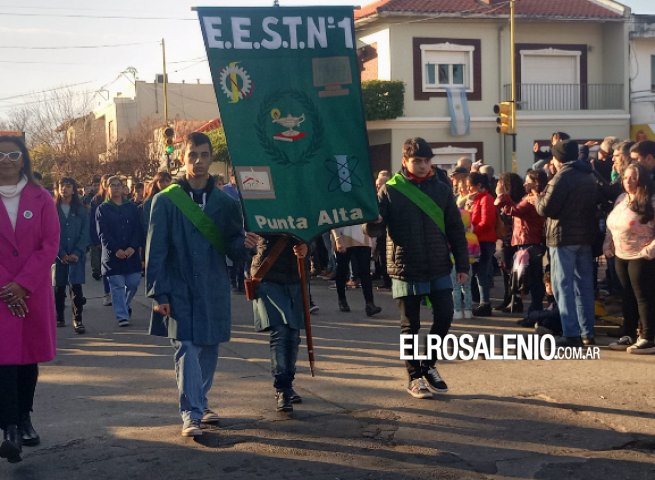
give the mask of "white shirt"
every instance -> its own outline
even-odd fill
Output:
[[[11,222],[12,228],[15,232],[15,229],[18,213],[21,192],[27,184],[27,179],[23,176],[16,185],[0,186],[0,197],[8,213]]]

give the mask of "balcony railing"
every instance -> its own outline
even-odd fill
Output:
[[[517,85],[517,109],[525,111],[566,111],[589,110],[603,110],[624,109],[624,84],[530,84],[522,83]],[[511,95],[511,85],[504,85],[505,99],[509,100]]]

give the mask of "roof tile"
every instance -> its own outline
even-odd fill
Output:
[[[386,13],[392,14],[397,13],[422,15],[455,14],[462,14],[500,16],[509,14],[509,2],[492,0],[488,4],[475,0],[378,0],[363,7],[355,13],[356,20],[362,19],[375,14]],[[515,4],[515,12],[517,16],[532,17],[545,17],[578,19],[591,18],[623,18],[622,14],[591,0],[517,0]]]

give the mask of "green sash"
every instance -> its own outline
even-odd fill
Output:
[[[404,195],[425,213],[437,226],[442,233],[446,236],[445,228],[444,213],[441,207],[435,203],[435,201],[408,180],[401,174],[398,173],[385,183],[395,189]]]
[[[173,203],[207,240],[219,253],[225,254],[225,244],[223,235],[218,228],[215,223],[190,197],[178,184],[173,184],[160,192],[168,197]]]

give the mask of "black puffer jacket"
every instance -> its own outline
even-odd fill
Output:
[[[372,237],[378,236],[387,228],[387,272],[393,278],[412,281],[425,281],[450,274],[452,267],[450,256],[452,250],[457,272],[469,272],[467,245],[464,228],[459,210],[456,205],[451,187],[439,180],[435,175],[423,182],[415,185],[428,195],[443,209],[446,235],[442,233],[434,222],[407,197],[392,187],[385,185],[378,192],[379,210],[383,220],[380,224],[368,223],[364,228],[366,233]]]
[[[578,160],[564,164],[562,168],[548,183],[544,192],[537,200],[535,207],[540,215],[547,217],[546,226],[546,244],[550,247],[555,247],[569,245],[593,245],[598,234],[597,204],[600,198],[599,188],[593,175],[591,165],[587,162]]]
[[[278,258],[264,277],[262,281],[265,281],[283,284],[299,283],[300,281],[297,264],[297,258],[293,250],[293,246],[300,243],[292,238],[288,238],[287,244]],[[284,235],[264,234],[258,243],[256,249],[256,253],[252,260],[250,271],[251,275],[255,274],[275,244]]]

